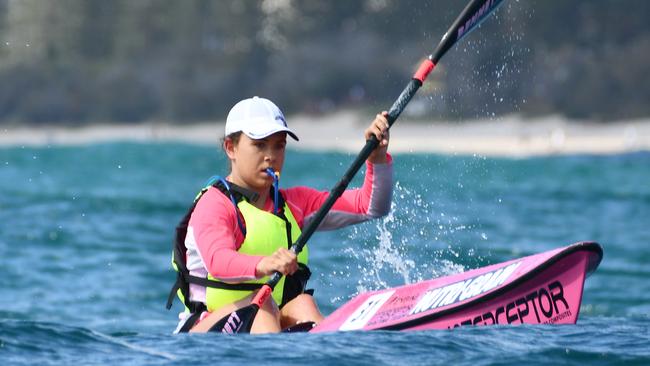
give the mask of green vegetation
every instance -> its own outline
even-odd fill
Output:
[[[133,122],[163,120],[181,123],[223,118],[230,106],[243,97],[262,94],[276,101],[286,112],[327,112],[330,108],[351,107],[388,108],[421,60],[431,51],[466,1],[380,0],[347,1],[139,0],[0,0],[0,123],[48,123]],[[561,114],[571,118],[610,120],[643,117],[650,115],[650,29],[646,19],[650,11],[650,2],[643,0],[564,1],[560,0],[507,0],[495,16],[450,52],[410,107],[409,114],[430,119],[447,118],[489,118],[504,113],[519,112],[526,115]]]

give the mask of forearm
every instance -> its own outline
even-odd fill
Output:
[[[357,189],[352,189],[346,190],[343,194],[336,202],[321,224],[319,226],[318,230],[332,230],[386,215],[390,211],[390,207],[392,199],[393,183],[393,173],[392,158],[388,154],[386,164],[373,164],[368,161],[365,179],[362,187]],[[309,224],[315,212],[327,198],[328,194],[324,192],[318,201],[318,205],[313,208],[314,212],[310,212],[305,218],[305,225]]]

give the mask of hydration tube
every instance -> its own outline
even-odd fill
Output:
[[[268,168],[267,167],[266,172],[273,179],[274,195],[274,213],[278,215],[279,209],[278,205],[279,201],[279,183],[280,173],[276,171],[275,172],[272,168]]]

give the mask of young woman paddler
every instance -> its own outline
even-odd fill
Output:
[[[179,329],[184,326],[192,332],[207,332],[219,320],[233,311],[249,304],[255,290],[238,288],[242,284],[253,284],[244,286],[258,286],[266,282],[268,276],[277,271],[285,275],[258,313],[251,328],[251,333],[277,332],[287,327],[306,321],[319,322],[323,317],[310,291],[304,288],[309,275],[308,264],[309,245],[297,256],[288,249],[330,193],[302,186],[277,189],[284,162],[288,136],[297,141],[298,137],[288,126],[283,114],[273,102],[264,98],[254,97],[238,102],[230,111],[227,118],[223,148],[231,164],[230,174],[207,189],[198,201],[190,218],[185,239],[187,267],[192,275],[207,278],[234,288],[214,288],[190,283],[189,290],[190,300],[206,306],[195,318],[186,312],[180,315]],[[345,191],[319,226],[319,230],[331,230],[386,215],[390,209],[393,185],[392,159],[387,152],[389,142],[388,123],[384,112],[376,116],[364,133],[364,140],[375,134],[380,143],[367,160],[365,178],[362,187]],[[194,324],[185,324],[189,320]]]

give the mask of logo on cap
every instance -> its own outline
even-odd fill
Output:
[[[280,120],[282,123],[284,127],[288,127],[287,123],[285,119],[282,115],[277,115],[275,118],[275,120]]]

